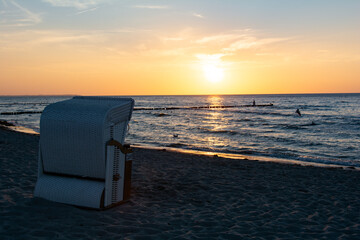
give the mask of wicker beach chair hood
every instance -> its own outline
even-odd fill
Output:
[[[41,116],[40,127],[39,162],[39,175],[35,190],[35,196],[58,202],[93,208],[101,208],[113,205],[124,200],[125,156],[117,146],[107,144],[111,139],[121,146],[124,142],[127,126],[132,114],[134,100],[130,98],[106,97],[75,97],[71,99],[46,106]]]

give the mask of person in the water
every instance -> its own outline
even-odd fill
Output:
[[[301,113],[299,109],[298,109],[294,112],[297,113],[300,117],[301,115]]]

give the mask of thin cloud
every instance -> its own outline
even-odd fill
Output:
[[[164,42],[171,41],[181,41],[185,39],[178,37],[167,37],[162,39]]]
[[[85,14],[83,13],[85,13],[94,11],[98,9],[98,7],[94,7],[96,8],[87,9],[82,11],[77,12],[75,15]]]
[[[90,32],[85,32],[59,31],[40,30],[36,31],[32,30],[25,30],[23,31],[18,31],[4,35],[0,41],[0,46],[7,46],[13,49],[33,49],[39,47],[46,46],[70,46],[76,44],[84,46],[90,46],[92,47],[100,43],[107,41],[106,35],[105,37],[103,32],[98,31]]]
[[[89,41],[93,40],[95,36],[91,35],[75,35],[73,36],[53,36],[45,37],[38,39],[36,43],[38,44],[41,43],[69,43],[80,42],[84,42],[84,40]]]
[[[42,22],[42,19],[40,15],[33,12],[14,1],[12,0],[8,1],[4,0],[2,2],[5,9],[5,10],[1,11],[1,17],[0,22],[6,27],[20,27],[34,25]]]
[[[219,62],[230,67],[231,64],[236,64],[239,58],[242,59],[241,64],[245,60],[249,62],[249,64],[265,64],[261,59],[259,52],[263,53],[272,49],[273,45],[278,43],[287,41],[294,38],[277,38],[266,36],[261,36],[252,29],[244,29],[242,30],[236,30],[219,34],[204,36],[200,38],[193,38],[192,42],[196,48],[197,54],[193,55],[199,62]]]
[[[136,5],[132,7],[136,8],[151,9],[168,9],[169,7],[170,6],[160,5]]]
[[[45,46],[60,46],[64,47],[69,46],[80,45],[84,48],[88,47],[95,50],[100,44],[110,48],[114,48],[123,43],[114,42],[114,36],[125,34],[128,35],[137,36],[137,34],[150,33],[145,29],[115,29],[111,30],[80,31],[51,30],[25,30],[8,33],[3,35],[0,39],[0,50],[4,46],[10,47],[13,49],[21,49],[28,48],[28,49]],[[135,45],[133,44],[129,44],[128,46]]]
[[[95,6],[101,3],[105,2],[105,0],[44,0],[42,1],[50,4],[55,7],[72,7],[81,10],[90,8]]]
[[[290,40],[292,38],[275,38],[257,37],[251,30],[247,29],[238,33],[232,33],[220,34],[211,36],[207,36],[197,40],[195,40],[195,43],[203,45],[216,45],[220,47],[223,52],[232,53],[243,49],[247,49],[258,48],[267,45]]]
[[[203,19],[206,18],[204,16],[198,13],[193,13],[192,15],[195,17]]]
[[[224,54],[196,54],[195,56],[200,60],[206,60],[211,62],[211,61],[215,62],[221,60],[222,57],[227,56]]]
[[[274,43],[286,41],[290,39],[291,38],[265,38],[261,39],[253,37],[247,37],[243,39],[241,39],[233,43],[228,47],[223,49],[225,51],[230,52],[234,52],[243,49],[247,49],[256,47],[260,47],[266,45],[272,44]]]
[[[234,40],[245,36],[246,35],[240,34],[242,35],[232,34],[219,34],[221,35],[217,35],[204,37],[195,41],[197,43],[201,44],[215,42],[219,42],[221,43]]]

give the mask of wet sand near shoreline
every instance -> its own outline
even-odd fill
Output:
[[[89,210],[32,197],[37,177],[37,156],[39,136],[0,129],[0,171],[1,175],[0,188],[0,239],[187,239],[245,239],[249,238],[264,239],[313,239],[317,238],[332,239],[360,239],[360,171],[350,169],[317,167],[232,159],[149,149],[135,148],[133,155],[132,190],[129,202],[104,211]]]

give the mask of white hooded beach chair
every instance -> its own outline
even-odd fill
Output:
[[[52,104],[46,107],[41,115],[40,128],[39,161],[38,178],[35,188],[34,196],[57,202],[98,209],[110,207],[122,202],[128,198],[130,193],[131,161],[126,161],[126,154],[129,149],[123,146],[127,126],[132,114],[134,100],[130,98],[106,97],[74,97],[74,98]]]

